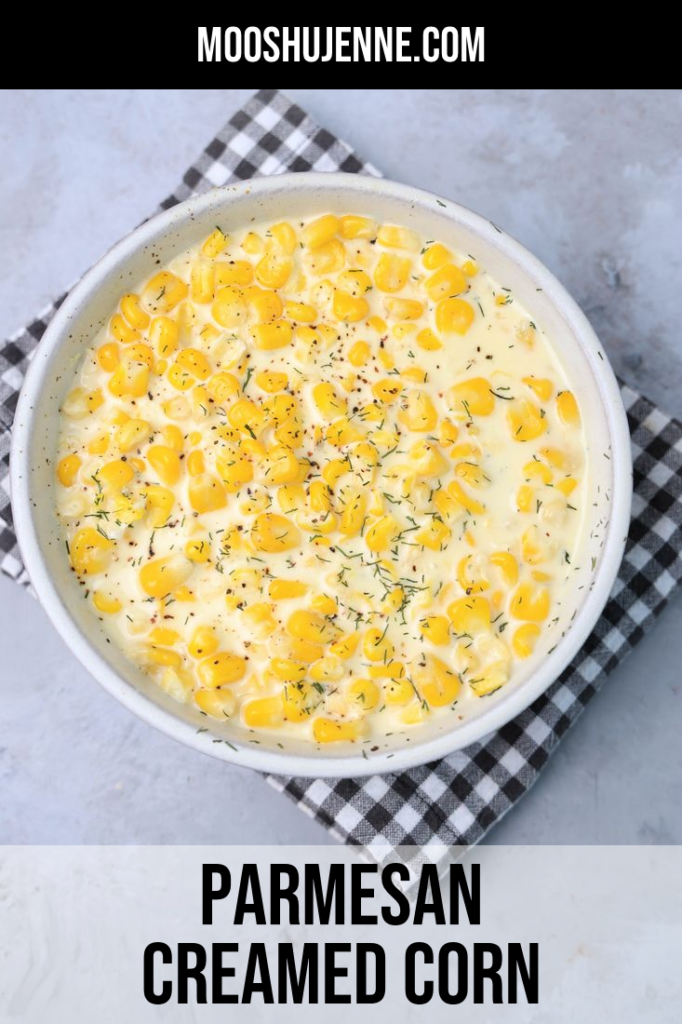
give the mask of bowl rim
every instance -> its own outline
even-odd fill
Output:
[[[476,743],[508,723],[548,689],[580,650],[603,610],[620,566],[628,533],[632,488],[632,468],[627,420],[616,377],[596,335],[584,313],[555,276],[530,251],[488,219],[447,197],[384,178],[338,172],[305,172],[262,177],[212,189],[158,213],[116,243],[78,281],[54,315],[32,357],[16,408],[10,459],[10,486],[15,527],[26,570],[43,608],[68,647],[101,686],[140,719],[186,745],[224,761],[276,775],[328,778],[349,778],[396,772],[433,762]],[[310,755],[212,742],[211,733],[198,733],[195,727],[154,702],[118,675],[99,653],[69,613],[42,556],[31,504],[29,452],[37,401],[49,378],[52,357],[68,336],[70,321],[117,265],[178,224],[209,209],[223,193],[226,200],[247,191],[256,196],[288,187],[311,192],[346,187],[362,193],[387,195],[399,201],[439,207],[439,214],[478,233],[542,285],[544,295],[566,320],[597,376],[611,442],[613,482],[611,514],[593,584],[578,610],[572,626],[524,684],[500,704],[434,738],[367,757],[360,755],[329,756],[312,746]]]

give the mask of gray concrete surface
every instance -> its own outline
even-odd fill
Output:
[[[682,346],[679,335],[681,275],[682,155],[679,145],[682,92],[535,92],[347,91],[283,90],[392,177],[436,190],[488,215],[535,251],[562,279],[590,315],[619,373],[675,414],[682,415]],[[209,843],[324,842],[325,833],[257,777],[187,750],[139,723],[101,691],[65,648],[35,601],[4,578],[0,580],[0,842],[110,842]],[[197,92],[6,91],[0,94],[0,336],[12,331],[76,278],[102,251],[143,218],[174,186],[187,164],[253,90],[210,90]],[[682,637],[679,594],[665,615],[590,706],[529,795],[493,832],[491,841],[515,843],[682,843],[682,818],[679,809]]]

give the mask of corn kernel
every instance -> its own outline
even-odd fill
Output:
[[[534,492],[532,487],[527,484],[523,484],[517,489],[516,500],[517,510],[522,513],[528,513],[532,511],[534,502]]]
[[[387,550],[395,540],[400,533],[400,526],[393,517],[389,515],[385,515],[373,522],[365,533],[365,542],[370,551],[380,551]]]
[[[374,283],[381,291],[392,293],[399,291],[405,286],[409,277],[413,261],[407,258],[388,253],[382,253],[377,263],[374,273]]]
[[[392,355],[385,349],[381,347],[378,353],[378,358],[384,368],[389,371],[393,370],[395,368],[395,364]]]
[[[333,273],[342,269],[345,263],[346,252],[342,243],[338,239],[334,238],[313,249],[306,252],[303,260],[305,268],[309,273],[316,277],[322,277]]]
[[[122,297],[120,304],[123,315],[132,328],[141,331],[146,330],[150,322],[150,317],[140,306],[140,297],[135,294],[127,294]]]
[[[312,394],[313,400],[320,414],[327,420],[331,420],[337,417],[346,415],[347,411],[347,403],[345,399],[338,395],[332,384],[326,382],[315,385],[313,389]]]
[[[70,487],[75,483],[79,468],[82,464],[80,457],[75,454],[71,454],[61,459],[57,467],[57,476],[60,483],[65,487]]]
[[[386,637],[386,629],[372,628],[365,632],[363,639],[363,653],[367,660],[374,662],[387,662],[392,658],[394,651],[394,647],[390,640]]]
[[[282,695],[283,714],[286,721],[299,722],[307,720],[315,704],[316,691],[308,684],[299,681],[291,685],[285,685]]]
[[[580,414],[574,394],[570,391],[562,391],[557,394],[556,403],[557,412],[560,419],[566,426],[578,426],[580,423]]]
[[[236,261],[220,261],[215,264],[214,270],[216,287],[220,289],[226,286],[246,286],[251,285],[254,277],[254,270],[251,262],[238,260]]]
[[[343,416],[334,420],[329,426],[326,431],[326,438],[327,442],[335,447],[342,447],[365,439],[365,435],[363,431],[350,422],[347,417]]]
[[[435,270],[444,265],[451,262],[453,256],[446,247],[439,243],[436,243],[429,246],[424,252],[422,261],[426,269]]]
[[[254,439],[261,433],[265,425],[265,414],[262,408],[250,399],[242,398],[229,407],[227,417],[231,426]]]
[[[147,310],[152,314],[167,313],[174,309],[187,296],[188,290],[187,284],[170,272],[165,270],[159,272],[148,281],[144,289],[142,298]]]
[[[144,396],[148,390],[149,368],[146,363],[126,362],[118,365],[109,379],[108,386],[110,392],[116,397],[123,397],[136,398]]]
[[[284,517],[274,513],[262,513],[256,517],[250,535],[251,542],[257,550],[272,553],[285,551],[300,545],[300,534],[296,526]]]
[[[110,490],[119,491],[123,489],[129,483],[133,480],[135,473],[129,461],[115,460],[104,465],[97,473],[97,479],[101,482],[102,486]]]
[[[201,247],[201,255],[208,259],[215,259],[225,248],[229,239],[224,232],[217,226],[213,231],[204,241]]]
[[[285,484],[297,482],[300,470],[300,465],[291,449],[279,443],[270,449],[265,460],[265,475],[269,483],[278,484]]]
[[[415,685],[421,697],[429,706],[440,707],[452,703],[457,699],[461,686],[459,678],[455,673],[448,669],[444,662],[432,655],[426,655],[423,661],[413,666],[412,675]]]
[[[224,720],[233,716],[237,707],[237,702],[233,693],[229,690],[215,689],[201,689],[195,695],[195,700],[201,711],[208,715],[217,719]]]
[[[145,506],[149,514],[148,517],[150,524],[153,528],[160,528],[164,526],[173,508],[175,500],[173,493],[168,488],[156,485],[146,487],[145,498]]]
[[[449,643],[450,637],[449,629],[450,625],[448,620],[445,616],[439,615],[429,615],[419,621],[420,633],[435,645],[445,645]]]
[[[122,609],[121,601],[111,595],[103,591],[97,591],[93,593],[93,604],[97,610],[105,614],[114,614]]]
[[[315,480],[310,483],[308,493],[308,500],[310,508],[313,512],[332,512],[331,492],[330,488],[323,481]]]
[[[113,544],[104,534],[93,528],[87,527],[79,530],[70,543],[70,556],[72,564],[78,574],[94,574],[104,571],[108,566],[110,560]]]
[[[493,693],[506,683],[508,679],[508,668],[506,663],[498,662],[487,667],[475,678],[469,679],[469,685],[471,690],[475,696],[480,697],[486,696]]]
[[[550,605],[549,590],[545,587],[534,587],[528,583],[522,583],[517,589],[512,597],[510,605],[510,613],[513,617],[524,621],[535,622],[543,621],[549,614]]]
[[[273,658],[270,663],[270,669],[277,678],[283,682],[296,684],[302,682],[305,677],[307,671],[307,667],[304,663],[290,659],[280,658]]]
[[[176,365],[180,367],[201,381],[207,380],[211,374],[211,367],[209,362],[205,355],[197,349],[189,347],[180,351],[176,358]]]
[[[334,642],[340,636],[340,630],[335,625],[319,614],[304,610],[300,610],[293,613],[287,621],[286,627],[288,632],[297,639],[320,645]]]
[[[550,380],[533,376],[522,378],[523,382],[543,401],[549,401],[553,393],[553,385]]]
[[[154,445],[149,448],[146,456],[148,461],[159,477],[164,484],[171,486],[179,481],[181,470],[181,464],[177,451],[170,447],[159,445]]]
[[[577,480],[567,476],[566,478],[556,483],[555,486],[564,496],[569,497],[577,486]]]
[[[430,396],[426,393],[412,388],[401,402],[401,409],[398,415],[399,422],[409,430],[423,433],[433,431],[438,421],[438,416]]]
[[[337,682],[342,678],[343,672],[343,667],[340,659],[333,656],[325,656],[309,666],[308,673],[311,679],[319,683],[330,682]]]
[[[123,357],[124,361],[140,363],[145,363],[150,370],[153,368],[155,360],[153,351],[149,346],[143,343],[132,343],[125,351]]]
[[[457,569],[457,577],[461,587],[468,595],[480,593],[489,588],[489,582],[486,577],[478,556],[472,555],[466,555],[459,561]]]
[[[284,304],[284,311],[286,316],[290,319],[299,323],[307,324],[314,323],[317,318],[317,311],[310,305],[300,302],[289,301]]]
[[[119,348],[116,342],[108,342],[99,347],[97,351],[97,361],[100,367],[107,373],[111,373],[115,370],[119,363]]]
[[[399,340],[403,340],[416,332],[417,328],[415,324],[411,322],[402,322],[394,325],[391,328],[391,336]]]
[[[448,393],[448,401],[453,412],[468,417],[479,415],[487,416],[493,412],[495,407],[495,398],[489,380],[480,377],[467,379],[451,387]]]
[[[369,305],[367,301],[364,297],[354,297],[346,291],[336,289],[334,294],[333,305],[333,312],[335,317],[341,321],[354,323],[366,318],[369,313]]]
[[[302,436],[300,420],[296,416],[292,416],[280,423],[275,430],[275,437],[278,442],[291,448],[295,449],[300,445]]]
[[[545,447],[540,450],[540,454],[554,467],[560,469],[565,469],[567,464],[566,457],[563,452],[555,448]]]
[[[420,241],[418,235],[409,229],[402,227],[390,225],[383,225],[379,230],[377,236],[377,242],[386,247],[397,248],[415,252],[419,251],[420,245]]]
[[[247,309],[242,290],[234,285],[222,285],[217,292],[211,308],[212,317],[221,326],[227,328],[235,328],[240,326],[246,321]]]
[[[187,469],[190,476],[199,476],[205,472],[205,459],[202,451],[198,450],[193,450],[189,455],[187,459]],[[190,435],[190,443],[197,443]]]
[[[430,328],[425,328],[419,332],[416,339],[417,343],[423,350],[430,351],[435,351],[442,348],[442,343]]]
[[[152,320],[149,331],[149,339],[150,343],[155,349],[159,356],[166,357],[170,356],[177,349],[179,342],[179,331],[178,324],[173,320],[163,315]]]
[[[242,241],[241,245],[244,250],[251,255],[256,255],[262,253],[265,249],[265,244],[260,236],[253,232],[249,232]]]
[[[243,658],[230,652],[214,653],[200,661],[197,667],[197,673],[202,685],[208,688],[213,688],[234,683],[242,679],[246,671],[246,663]]]
[[[192,571],[192,564],[181,555],[170,555],[149,562],[141,568],[139,575],[141,587],[148,595],[157,598],[162,598],[171,593],[187,581]]]
[[[459,432],[459,428],[448,419],[445,419],[440,422],[439,429],[439,442],[441,446],[446,447],[454,444],[458,438]]]
[[[287,222],[280,222],[270,227],[270,234],[279,248],[288,255],[293,254],[297,245],[296,233],[291,224]]]
[[[465,335],[474,320],[475,314],[473,307],[466,300],[459,298],[443,298],[436,307],[436,328],[442,334],[452,334]]]
[[[551,469],[545,464],[534,458],[524,465],[523,472],[526,479],[537,479],[547,485],[552,483],[553,475]]]
[[[103,434],[88,444],[88,452],[95,455],[104,454],[108,450],[110,438],[108,434]]]
[[[328,242],[338,233],[340,226],[338,218],[332,214],[328,214],[317,219],[306,226],[301,233],[301,241],[306,248],[313,249],[318,248]]]
[[[214,654],[219,649],[219,641],[214,629],[209,626],[199,626],[194,631],[187,648],[190,656],[196,660],[200,660]]]
[[[167,647],[173,647],[180,639],[178,632],[167,627],[157,626],[150,631],[147,638],[150,643],[156,646]]]
[[[117,313],[112,317],[109,325],[109,329],[114,338],[120,343],[125,345],[133,343],[139,340],[141,336],[139,331],[129,325],[121,315]]]
[[[208,561],[210,554],[210,545],[208,541],[204,539],[194,539],[187,542],[184,549],[185,556],[192,562],[197,563],[204,563]]]
[[[431,300],[437,302],[459,295],[467,290],[468,284],[462,271],[451,262],[440,266],[425,282],[425,288]],[[465,331],[458,331],[459,334]]]
[[[360,269],[356,268],[344,271],[339,274],[336,283],[338,288],[356,298],[362,297],[368,291],[372,289],[372,280],[366,272]]]
[[[190,278],[190,294],[193,302],[201,304],[205,304],[213,301],[215,293],[215,269],[213,264],[209,262],[199,260],[192,267]]]
[[[412,701],[415,696],[415,691],[409,679],[403,676],[389,679],[384,688],[384,696],[387,705],[402,706]]]
[[[342,660],[346,660],[353,656],[358,646],[360,637],[358,632],[352,632],[344,635],[330,645],[328,649],[330,654]]]
[[[515,441],[522,442],[533,440],[544,433],[547,427],[547,423],[542,410],[531,401],[522,399],[512,403],[507,411],[507,419],[511,435]]]
[[[289,513],[297,511],[306,503],[306,494],[305,490],[301,485],[295,484],[280,486],[277,491],[277,501],[282,512]]]
[[[149,646],[145,652],[144,659],[148,664],[153,665],[162,666],[167,668],[178,669],[182,666],[182,658],[178,651],[151,646]]]
[[[290,344],[293,337],[293,326],[289,321],[281,320],[274,321],[255,325],[252,329],[252,333],[255,345],[259,349],[268,351],[280,348]]]
[[[416,543],[435,551],[443,550],[451,536],[451,532],[444,522],[435,516],[431,516],[426,526],[413,535]]]
[[[265,288],[272,289],[277,289],[285,286],[292,272],[293,264],[291,258],[280,250],[273,248],[262,257],[255,267],[255,277],[259,284]]]
[[[302,596],[307,592],[307,585],[297,581],[282,579],[275,579],[270,582],[268,592],[271,599],[276,600],[281,600],[290,599]]]
[[[139,419],[130,419],[119,427],[116,433],[115,439],[119,449],[123,452],[129,451],[142,445],[149,435],[151,430],[149,423],[147,421]]]
[[[395,319],[408,321],[418,319],[424,314],[424,307],[423,303],[413,299],[397,298],[388,298],[385,302],[386,308],[390,316]]]
[[[342,722],[320,717],[313,720],[313,731],[314,739],[319,743],[342,742],[353,742],[362,737],[364,732],[362,720]]]
[[[379,702],[381,696],[381,692],[379,688],[375,683],[368,679],[359,679],[352,683],[347,692],[350,699],[353,703],[358,705],[360,709],[364,712],[372,710]]]
[[[503,577],[505,584],[510,587],[517,583],[519,573],[517,560],[511,553],[502,551],[494,553],[490,557],[491,563],[499,569]]]
[[[477,595],[458,599],[450,604],[447,609],[447,613],[455,633],[459,635],[474,636],[480,633],[484,633],[490,630],[491,620],[490,604],[486,598]]]
[[[376,222],[366,217],[355,215],[347,215],[340,218],[340,234],[347,239],[357,238],[370,239],[376,237],[377,229]]]
[[[521,540],[521,548],[523,560],[531,565],[536,565],[546,560],[548,553],[548,549],[541,533],[537,526],[530,526],[523,534]]]
[[[266,697],[248,701],[243,705],[242,712],[244,724],[250,728],[278,728],[283,724],[284,716],[281,697]]]
[[[377,334],[382,335],[386,333],[387,329],[387,324],[382,318],[375,315],[373,315],[367,318],[367,325],[373,329]]]

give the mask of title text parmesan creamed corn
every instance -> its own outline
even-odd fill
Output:
[[[585,454],[578,405],[546,340],[510,291],[490,279],[473,256],[455,252],[404,227],[378,224],[364,216],[329,214],[303,222],[270,224],[226,235],[221,228],[122,298],[105,329],[85,355],[76,383],[64,403],[58,467],[58,509],[72,566],[95,613],[105,622],[113,641],[178,700],[193,702],[208,716],[238,718],[246,729],[284,731],[315,742],[368,741],[442,715],[460,715],[466,703],[498,691],[558,619],[562,593],[580,530]]]

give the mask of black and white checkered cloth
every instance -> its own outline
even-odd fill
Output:
[[[542,697],[490,739],[436,763],[398,774],[358,780],[268,779],[341,841],[364,846],[380,862],[392,856],[397,846],[420,846],[419,856],[440,861],[450,846],[475,844],[530,788],[554,749],[608,675],[641,638],[667,602],[682,573],[682,426],[629,387],[621,388],[631,430],[635,483],[633,514],[626,554],[614,589],[598,625],[574,661]],[[286,171],[336,171],[379,173],[279,92],[266,89],[252,98],[205,148],[173,194],[160,205],[165,209],[193,194],[240,179]],[[0,347],[0,568],[19,583],[29,583],[13,531],[8,489],[9,437],[18,394],[28,362],[61,298]]]

